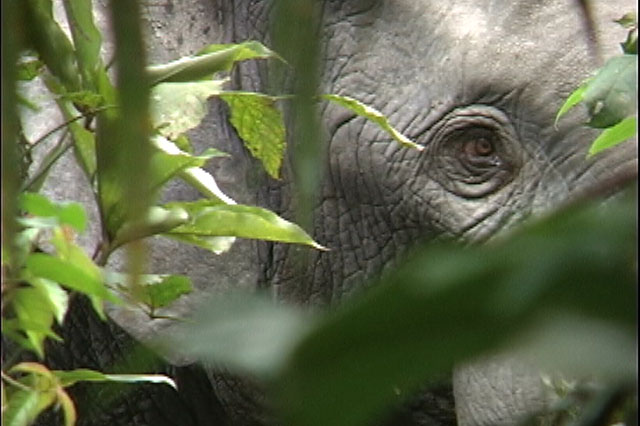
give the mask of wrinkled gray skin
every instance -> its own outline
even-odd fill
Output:
[[[334,105],[322,107],[326,155],[317,161],[326,167],[314,213],[312,234],[331,252],[310,251],[310,266],[302,270],[293,265],[294,253],[312,249],[240,240],[227,255],[218,256],[193,248],[153,239],[153,269],[158,272],[187,273],[193,277],[198,290],[175,306],[176,314],[190,313],[202,295],[238,287],[268,286],[278,298],[306,305],[333,305],[355,291],[416,242],[449,237],[471,242],[483,242],[531,215],[541,213],[589,188],[597,181],[637,167],[635,145],[629,142],[592,160],[585,160],[586,149],[597,133],[580,126],[585,112],[573,112],[554,129],[554,116],[565,97],[601,63],[591,54],[580,12],[573,1],[452,1],[398,0],[382,2],[362,1],[326,1],[323,10],[322,91],[352,96],[381,110],[399,130],[426,148],[423,152],[402,148],[372,124]],[[455,424],[467,425],[512,424],[519,415],[544,406],[545,396],[537,373],[507,356],[459,368],[452,375],[456,415],[449,389],[423,394],[396,418],[396,424]],[[194,379],[188,396],[146,387],[143,395],[130,396],[125,403],[98,418],[105,424],[220,424],[227,415],[235,425],[256,424],[263,416],[248,389],[228,377],[210,373],[208,381],[196,367],[164,367],[159,370]],[[193,52],[206,43],[266,39],[268,2],[191,0],[147,6],[151,62],[165,61]],[[222,188],[239,202],[263,205],[291,218],[293,214],[288,165],[280,182],[263,177],[225,120],[226,110],[213,101],[211,115],[192,138],[201,147],[211,144],[233,154],[233,159],[215,159],[210,166]],[[109,366],[120,346],[127,338],[117,326],[106,327],[87,320],[81,305],[76,307],[66,334],[75,356],[96,367]],[[616,53],[625,31],[610,22],[635,6],[629,1],[593,2],[602,57]],[[111,309],[110,316],[139,341],[173,330],[171,324],[148,320],[137,311]],[[266,63],[244,62],[233,76],[234,88],[261,91],[266,87]],[[173,184],[167,197],[177,199],[194,198],[195,191]],[[56,349],[50,355],[61,365],[83,365]],[[188,364],[190,360],[179,353],[163,354],[175,366]],[[68,183],[68,167],[56,174]],[[49,186],[54,193],[60,185],[53,180]],[[489,141],[489,155],[479,155]],[[216,401],[226,408],[223,416]],[[93,335],[83,336],[89,326]]]

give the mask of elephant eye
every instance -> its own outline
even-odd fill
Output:
[[[430,175],[449,191],[466,198],[478,198],[498,190],[512,180],[519,166],[518,143],[515,132],[504,114],[495,108],[484,106],[474,106],[456,110],[445,117],[434,130],[433,139],[429,144],[429,163],[428,168]]]

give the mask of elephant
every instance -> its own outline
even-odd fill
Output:
[[[153,241],[150,268],[162,273],[185,273],[191,276],[197,289],[176,304],[177,314],[192,312],[202,294],[222,293],[232,288],[267,288],[277,299],[308,307],[332,306],[364,289],[365,283],[392,265],[416,243],[450,238],[470,243],[483,243],[532,216],[539,215],[587,190],[598,181],[626,173],[637,174],[637,153],[629,142],[591,159],[585,159],[588,142],[594,139],[595,131],[582,126],[587,113],[575,111],[554,127],[555,114],[565,98],[606,58],[614,54],[626,32],[610,22],[635,6],[626,0],[591,4],[598,44],[594,44],[578,5],[566,0],[509,1],[489,0],[438,2],[423,0],[326,0],[315,3],[323,17],[317,30],[322,52],[319,92],[352,96],[380,110],[395,127],[424,148],[421,152],[389,142],[389,136],[373,124],[334,104],[321,105],[322,147],[317,161],[323,168],[308,230],[329,252],[270,242],[238,241],[228,253],[219,256],[166,241]],[[74,393],[86,424],[169,425],[216,424],[257,425],[274,421],[262,411],[262,394],[242,378],[208,370],[180,352],[158,355],[142,348],[143,358],[154,360],[155,371],[167,373],[177,379],[181,393],[160,386],[142,385],[114,405],[92,407],[84,401],[109,399],[90,385],[76,386]],[[513,424],[520,415],[544,406],[544,394],[535,374],[509,358],[456,368],[452,386],[449,382],[420,396],[387,424],[446,425]],[[151,61],[163,62],[195,51],[207,43],[258,39],[267,44],[271,2],[242,0],[166,2],[146,5],[148,45]],[[67,343],[48,347],[48,360],[55,368],[108,368],[137,341],[172,332],[172,326],[161,320],[152,320],[131,309],[112,307],[107,310],[112,321],[101,323],[82,300],[76,299],[60,333]],[[267,207],[287,218],[294,219],[295,191],[289,158],[280,181],[257,175],[257,165],[228,123],[228,110],[213,100],[207,120],[190,135],[196,146],[214,145],[232,157],[212,160],[211,169],[222,189],[239,202]],[[238,65],[231,78],[235,90],[271,91],[268,63],[249,60]],[[75,199],[91,200],[78,186],[59,184],[73,182],[74,164],[65,159],[48,180],[47,191],[55,197],[64,198],[63,190],[73,192]],[[194,190],[172,183],[166,199],[194,199]],[[122,371],[135,371],[135,362],[119,364]],[[302,252],[306,259],[302,268],[298,262]]]

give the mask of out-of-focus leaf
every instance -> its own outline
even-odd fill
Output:
[[[43,62],[37,59],[33,59],[17,63],[17,79],[23,81],[28,81],[32,80],[39,75],[41,70],[43,66]]]
[[[109,382],[132,383],[163,383],[177,389],[175,382],[170,378],[164,375],[154,374],[105,374],[98,371],[87,369],[78,369],[69,371],[62,371],[56,370],[52,371],[53,375],[60,381],[61,386],[68,387],[78,382]]]
[[[189,276],[179,275],[151,274],[144,274],[139,277],[140,290],[139,294],[133,295],[141,302],[153,309],[164,307],[169,305],[183,295],[192,292],[192,286]],[[111,285],[119,288],[126,292],[131,293],[127,287],[131,279],[130,275],[108,271],[107,276],[107,282]]]
[[[198,126],[208,111],[207,99],[222,92],[222,86],[227,80],[172,83],[162,83],[152,88],[151,95],[151,101],[150,109],[153,126],[164,136],[173,140],[183,133]]]
[[[217,202],[229,204],[235,204],[236,202],[231,198],[222,192],[222,191],[218,186],[213,176],[203,169],[199,168],[187,168],[180,173],[180,178],[190,185],[197,189],[200,192],[211,200]]]
[[[231,108],[231,116],[230,121],[254,157],[261,161],[265,169],[271,177],[278,178],[285,148],[285,128],[281,112],[275,106],[275,98],[263,94],[242,92],[224,92],[219,96]]]
[[[428,380],[448,371],[453,365],[507,342],[520,331],[533,325],[537,319],[555,312],[567,312],[611,324],[630,339],[634,339],[636,323],[636,291],[635,260],[637,253],[635,234],[628,231],[635,228],[635,200],[619,204],[610,204],[608,208],[568,209],[550,218],[525,227],[519,232],[485,247],[474,248],[446,247],[425,249],[374,284],[368,293],[343,305],[305,336],[289,358],[286,369],[273,384],[286,422],[303,426],[320,425],[363,425],[382,413],[383,408],[399,402],[394,389],[399,389],[402,395],[408,395]],[[600,348],[603,354],[619,350],[604,343]]]
[[[228,156],[229,155],[213,148],[207,149],[199,155],[193,155],[178,148],[177,145],[161,136],[157,136],[152,139],[153,144],[158,150],[153,153],[150,166],[150,180],[151,186],[154,190],[158,190],[162,185],[172,178],[180,174],[180,172],[188,168],[204,166],[207,161],[212,158]]]
[[[39,398],[38,392],[34,391],[29,391],[20,389],[11,394],[8,399],[8,403],[6,409],[2,414],[2,418],[4,426],[28,426],[37,417],[39,413],[37,410]]]
[[[167,209],[157,206],[152,206],[139,222],[134,223],[126,222],[118,231],[112,244],[115,249],[128,242],[161,233],[169,231],[178,226],[187,222],[190,218],[184,209],[178,207]]]
[[[33,362],[22,362],[12,367],[9,371],[12,372],[26,373],[28,375],[18,380],[33,390],[37,397],[36,405],[30,409],[27,417],[31,416],[27,422],[29,424],[43,411],[53,404],[57,397],[56,392],[57,384],[57,380],[53,375],[51,371],[41,364]],[[19,389],[17,393],[24,392],[32,392],[25,389]]]
[[[221,71],[229,71],[235,62],[249,59],[260,58],[279,57],[275,53],[256,41],[248,41],[240,44],[212,45],[204,48],[195,56],[184,57],[178,60],[163,64],[147,67],[147,73],[153,84],[164,82],[190,82],[203,79],[211,78],[214,73]]]
[[[367,119],[378,125],[381,129],[385,131],[395,139],[399,143],[403,146],[419,150],[423,150],[423,147],[415,143],[391,126],[387,119],[383,114],[372,107],[368,106],[357,100],[349,97],[332,94],[326,94],[321,97],[335,103],[352,111],[358,115]]]
[[[67,393],[60,387],[56,390],[57,396],[57,400],[61,407],[63,411],[65,426],[71,426],[75,425],[77,417],[75,406],[73,402]]]
[[[26,21],[30,23],[25,29],[30,42],[38,53],[41,59],[52,73],[56,76],[69,91],[76,91],[80,89],[80,76],[75,60],[74,48],[64,32],[53,18],[52,5],[51,0],[29,0],[24,2],[27,14]]]
[[[95,134],[81,126],[78,122],[69,123],[69,129],[74,141],[75,153],[78,160],[88,179],[91,181],[96,172],[97,167]]]
[[[559,110],[556,116],[555,120],[554,125],[556,125],[560,118],[565,114],[572,108],[583,100],[584,94],[587,89],[587,85],[590,80],[587,81],[571,93]]]
[[[629,12],[627,13],[626,13],[620,18],[614,21],[623,27],[628,29],[637,26],[637,14],[634,12]]]
[[[613,126],[626,117],[635,113],[636,109],[637,83],[637,55],[623,55],[609,59],[592,80],[590,80],[582,97],[588,107],[591,118],[587,124],[595,128],[601,128]]]
[[[73,103],[81,109],[87,109],[91,110],[95,109],[104,104],[104,99],[102,95],[93,91],[87,90],[82,90],[82,91],[66,93],[62,95],[62,99],[69,101]]]
[[[100,32],[96,27],[93,21],[93,8],[91,0],[64,0],[64,7],[74,43],[74,51],[83,81],[83,87],[95,90],[97,87],[95,79],[98,68],[102,66],[100,58],[100,48],[102,38]]]
[[[235,237],[214,237],[192,234],[164,234],[168,237],[177,241],[203,248],[212,252],[215,254],[221,254],[227,252],[232,246],[235,241]]]
[[[625,42],[621,43],[622,48],[624,53],[631,54],[637,54],[637,41],[638,37],[637,18],[637,14],[634,12],[627,13],[617,20],[614,21],[623,27],[629,30]]]
[[[62,324],[68,308],[69,298],[68,294],[55,282],[43,278],[33,277],[29,281],[32,285],[42,293],[48,301],[51,310],[58,324]]]
[[[160,282],[151,284],[149,283],[143,287],[144,292],[147,303],[153,309],[165,307],[171,304],[181,296],[190,293],[192,290],[191,282],[189,278],[185,276],[175,275],[170,275],[162,278]]]
[[[186,352],[205,362],[209,362],[263,378],[272,378],[282,369],[293,347],[309,329],[314,320],[309,314],[290,306],[278,305],[275,301],[253,295],[237,294],[214,299],[204,305],[195,319],[195,323],[184,327],[181,333],[176,333],[167,344],[178,345]]]
[[[54,314],[49,302],[45,295],[37,289],[32,287],[26,287],[17,289],[12,300],[12,307],[19,321],[20,326],[24,329],[26,335],[32,346],[40,358],[44,358],[44,341],[47,336],[56,336],[51,329],[54,319]]]
[[[33,253],[27,258],[26,263],[27,267],[32,274],[54,281],[68,288],[90,296],[94,307],[99,315],[104,318],[104,313],[102,309],[102,300],[108,300],[115,303],[119,303],[119,299],[107,291],[101,280],[98,279],[92,269],[87,268],[85,265],[79,265],[75,256],[69,260],[65,260],[41,253]]]
[[[189,214],[189,222],[173,229],[166,234],[173,236],[186,235],[209,236],[233,236],[243,238],[258,239],[290,243],[304,244],[315,248],[324,250],[325,248],[316,242],[299,226],[283,219],[274,213],[266,209],[254,206],[219,204],[201,201],[196,203],[189,202],[169,203],[166,207],[183,207]]]
[[[596,139],[592,144],[588,152],[588,156],[594,155],[606,149],[614,146],[626,140],[635,137],[637,130],[637,119],[635,116],[631,116],[624,119],[617,124],[604,130]]]
[[[79,232],[83,232],[86,227],[86,214],[83,207],[78,203],[73,203],[55,204],[48,199],[42,194],[25,192],[21,194],[20,201],[21,208],[33,215],[45,217],[55,217],[60,224],[65,224],[71,226]]]

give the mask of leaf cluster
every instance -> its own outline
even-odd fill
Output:
[[[614,22],[628,29],[627,39],[620,45],[624,54],[610,58],[600,70],[591,78],[587,80],[574,91],[569,96],[559,110],[556,117],[556,122],[573,107],[580,103],[584,103],[588,107],[589,119],[585,125],[593,128],[604,129],[600,135],[594,140],[588,152],[588,157],[593,155],[633,137],[637,132],[637,31],[637,15],[629,13]]]

